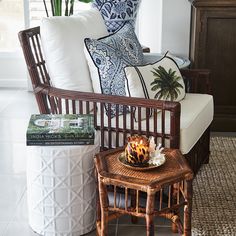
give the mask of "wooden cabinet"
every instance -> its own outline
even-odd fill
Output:
[[[214,98],[215,110],[214,120],[212,126],[212,130],[217,131],[236,132],[236,0],[192,0],[191,33],[190,56],[192,63],[192,68],[206,68],[211,70],[212,90]]]

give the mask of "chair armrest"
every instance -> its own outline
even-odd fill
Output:
[[[138,135],[154,136],[155,140],[159,139],[163,146],[166,146],[165,142],[169,139],[170,147],[175,148],[179,148],[180,132],[180,103],[176,102],[164,101],[141,98],[134,98],[122,96],[106,95],[87,92],[83,92],[59,89],[57,88],[43,85],[39,85],[34,90],[35,94],[41,113],[50,113],[54,114],[67,113],[86,114],[90,113],[94,114],[95,126],[97,129],[101,131],[101,140],[107,139],[109,141],[108,148],[111,148],[115,145],[112,139],[116,139],[115,141],[116,147],[121,146],[119,137],[120,133],[124,136],[122,146],[126,143],[127,135],[139,134]],[[114,118],[110,113],[111,106],[115,106],[117,112]],[[141,112],[143,115],[143,111],[146,116],[145,122],[141,118]],[[123,108],[123,114],[118,114],[119,108]],[[169,130],[167,130],[166,124],[169,124]],[[150,118],[150,111],[152,111],[152,118]],[[100,147],[104,148],[104,143],[102,143]],[[137,119],[133,118],[136,113]],[[121,128],[120,121],[122,121],[122,126]],[[156,125],[159,124],[159,129]],[[115,132],[115,138],[113,136]]]
[[[61,99],[65,99],[77,101],[81,100],[91,102],[96,102],[111,103],[120,105],[135,106],[144,107],[162,110],[166,110],[170,111],[174,110],[179,106],[179,102],[161,101],[163,100],[150,99],[134,97],[119,96],[115,95],[107,95],[96,93],[89,92],[85,92],[70,90],[61,89],[47,85],[43,85],[41,84],[34,89],[35,94],[42,93],[48,96],[51,96],[56,97]]]
[[[34,90],[35,94],[36,94],[40,93],[45,95],[59,99],[64,99],[74,101],[94,102],[97,103],[110,103],[112,104],[125,106],[145,108],[160,110],[164,110],[176,113],[180,113],[180,104],[177,102],[165,101],[153,99],[139,98],[135,97],[131,97],[111,95],[106,95],[97,93],[68,90],[61,89],[54,87],[42,85],[40,85]]]
[[[150,53],[150,48],[146,46],[142,45],[142,51],[145,53]]]
[[[181,73],[184,79],[185,84],[186,88],[186,92],[193,93],[199,93],[212,94],[212,89],[210,75],[210,71],[206,69],[180,69]]]

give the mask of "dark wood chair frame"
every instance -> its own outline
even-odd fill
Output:
[[[180,117],[181,105],[177,102],[164,101],[149,99],[118,96],[98,94],[90,92],[73,91],[56,88],[52,84],[49,76],[41,47],[40,31],[40,27],[35,27],[21,31],[18,35],[23,51],[28,70],[39,109],[41,114],[59,114],[63,112],[70,113],[84,114],[93,113],[96,130],[100,130],[101,140],[101,150],[111,149],[112,148],[122,146],[125,144],[127,136],[137,134],[139,135],[154,136],[156,141],[161,140],[162,145],[165,146],[166,141],[169,140],[170,148],[179,148],[180,132]],[[184,69],[180,71],[184,78],[186,86],[186,92],[197,93],[206,93],[211,94],[210,74],[209,70],[194,70]],[[203,163],[207,163],[209,159],[209,150],[210,128],[209,126],[204,133],[192,149],[185,156],[195,174]],[[146,119],[146,129],[143,130],[141,124],[141,109],[143,114],[143,109],[146,109],[146,115],[148,118],[152,109],[153,119]],[[115,117],[111,117],[110,112],[113,105],[115,105],[117,112],[122,105],[123,109],[123,115],[115,115]],[[170,111],[170,132],[165,131],[165,114]],[[160,119],[156,114],[161,111],[161,132],[157,132],[157,119]],[[135,109],[138,116],[137,123],[135,126],[134,113]],[[153,122],[153,130],[150,130],[150,122]],[[118,126],[121,119],[123,123],[122,127]],[[130,115],[128,120],[127,118],[128,111]],[[122,140],[120,140],[120,134],[122,134]],[[115,120],[115,125],[111,122]],[[106,137],[107,142],[104,141]]]

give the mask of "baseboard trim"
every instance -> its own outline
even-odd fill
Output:
[[[236,132],[236,114],[225,114],[221,115],[215,114],[214,119],[212,124],[212,128],[211,130],[215,132]]]

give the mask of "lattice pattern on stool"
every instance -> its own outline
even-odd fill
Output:
[[[48,153],[32,147],[29,153],[27,176],[28,184],[28,193],[29,219],[31,227],[37,232],[44,235],[55,235],[55,233],[66,235],[72,235],[75,233],[78,235],[84,234],[94,229],[96,218],[95,208],[96,210],[96,203],[94,173],[93,157],[100,148],[92,148],[90,151],[85,149],[85,153],[81,155],[81,150],[74,148],[74,150],[64,150],[60,152],[57,149],[57,155],[48,155]]]

